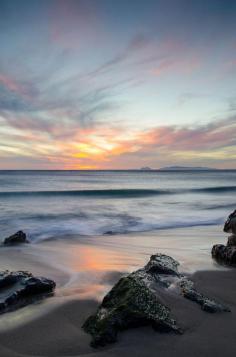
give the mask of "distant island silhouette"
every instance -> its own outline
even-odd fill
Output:
[[[162,167],[158,169],[154,168],[152,168],[147,166],[145,167],[140,168],[140,170],[145,171],[150,171],[154,170],[161,171],[215,171],[220,169],[214,168],[205,167],[197,166],[172,166]]]
[[[189,170],[192,171],[190,170],[202,171],[200,170],[205,171],[209,171],[213,170],[214,171],[219,169],[213,168],[197,166],[196,167],[186,166],[167,166],[169,167],[165,167],[159,168],[159,170],[164,171],[180,171]]]
[[[140,169],[140,170],[147,171],[151,171],[153,169],[149,167],[143,167],[141,168]]]

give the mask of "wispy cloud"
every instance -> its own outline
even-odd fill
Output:
[[[189,57],[191,58],[185,57],[169,58],[162,60],[153,70],[152,68],[152,73],[156,76],[158,76],[171,72],[182,74],[191,74],[192,72],[197,70],[200,66],[202,61],[199,57],[191,56]]]
[[[174,158],[180,160],[185,161],[189,159],[193,162],[199,159],[204,161],[215,156],[220,160],[230,162],[235,158],[236,152],[232,149],[236,143],[236,131],[235,116],[206,125],[197,126],[193,128],[189,127],[167,126],[156,127],[146,131],[142,132],[136,129],[131,130],[124,127],[123,128],[102,126],[91,128],[84,128],[76,129],[62,140],[64,128],[61,128],[61,136],[59,127],[56,129],[59,131],[49,138],[46,134],[46,130],[42,128],[41,134],[37,137],[38,128],[32,126],[28,134],[24,134],[24,128],[15,126],[19,131],[14,137],[8,136],[7,142],[20,142],[18,143],[1,149],[10,157],[16,157],[17,155],[34,156],[41,159],[45,158],[46,167],[48,162],[56,163],[64,168],[108,168],[114,162],[120,163],[121,167],[127,167],[132,161],[132,167],[137,167],[141,162],[151,164],[156,166],[158,161],[162,163],[162,160],[156,159],[160,153],[170,160]],[[27,155],[27,147],[33,142],[33,150]]]
[[[130,59],[135,55],[139,55],[140,57],[140,51],[143,51],[150,43],[150,39],[142,34],[138,34],[134,37],[133,37],[123,51],[113,57],[89,73],[88,72],[88,76],[92,76],[91,77],[103,74],[104,73],[110,71],[115,68],[119,65],[123,64],[126,60]],[[143,54],[142,52],[141,55]]]

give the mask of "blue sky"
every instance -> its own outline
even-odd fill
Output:
[[[0,169],[104,169],[137,168],[143,166],[159,167],[169,165],[198,165],[223,168],[235,168],[236,152],[235,148],[236,128],[235,114],[236,108],[236,2],[228,0],[193,1],[189,0],[142,1],[88,0],[26,1],[0,0],[0,39],[1,47],[0,70]]]

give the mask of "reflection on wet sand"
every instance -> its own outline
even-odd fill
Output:
[[[85,245],[79,244],[81,245],[74,246],[70,252],[71,256],[70,257],[71,259],[69,263],[71,267],[74,271],[116,271],[118,267],[122,270],[127,268],[129,266],[130,258],[129,260],[130,255],[128,252],[125,254],[121,254],[115,250],[108,249],[103,247],[98,247],[90,245]]]
[[[0,252],[0,269],[19,270],[28,270],[37,275],[42,275],[51,278],[57,282],[56,298],[64,297],[89,298],[101,299],[104,294],[119,278],[118,274],[124,274],[144,265],[150,255],[159,252],[168,254],[180,261],[182,269],[187,272],[193,272],[197,270],[218,269],[210,257],[210,249],[213,243],[221,243],[222,237],[221,230],[216,226],[212,227],[198,227],[187,229],[164,230],[142,234],[117,235],[93,237],[78,236],[72,237],[65,237],[59,240],[55,238],[41,243],[29,245],[22,247],[3,248]]]

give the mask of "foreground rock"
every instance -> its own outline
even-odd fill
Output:
[[[0,313],[3,313],[15,310],[19,308],[35,302],[35,301],[52,295],[56,285],[54,281],[43,277],[34,277],[31,273],[24,271],[11,272],[7,271],[2,271],[4,272],[0,272]]]
[[[205,297],[194,289],[194,284],[187,278],[179,274],[178,269],[179,263],[171,257],[161,254],[152,255],[148,263],[145,267],[134,272],[125,277],[121,278],[108,294],[104,298],[96,313],[88,318],[83,326],[84,330],[92,335],[92,340],[91,345],[94,347],[106,345],[104,344],[115,342],[117,339],[118,332],[130,328],[149,325],[156,330],[162,332],[171,332],[181,333],[182,331],[171,314],[171,310],[163,302],[163,296],[169,293],[168,289],[172,286],[172,293],[180,294],[184,297],[198,303],[204,311],[210,312],[229,311],[229,309],[209,298]],[[160,299],[160,292],[162,297]]]
[[[228,240],[226,245],[220,244],[214,245],[212,249],[212,257],[221,263],[232,266],[236,265],[236,210],[230,214],[224,225],[224,232],[228,233],[232,233],[232,235],[228,237]]]
[[[6,245],[13,245],[25,243],[29,243],[29,241],[28,241],[25,233],[21,231],[19,231],[14,234],[4,239],[3,244]]]

